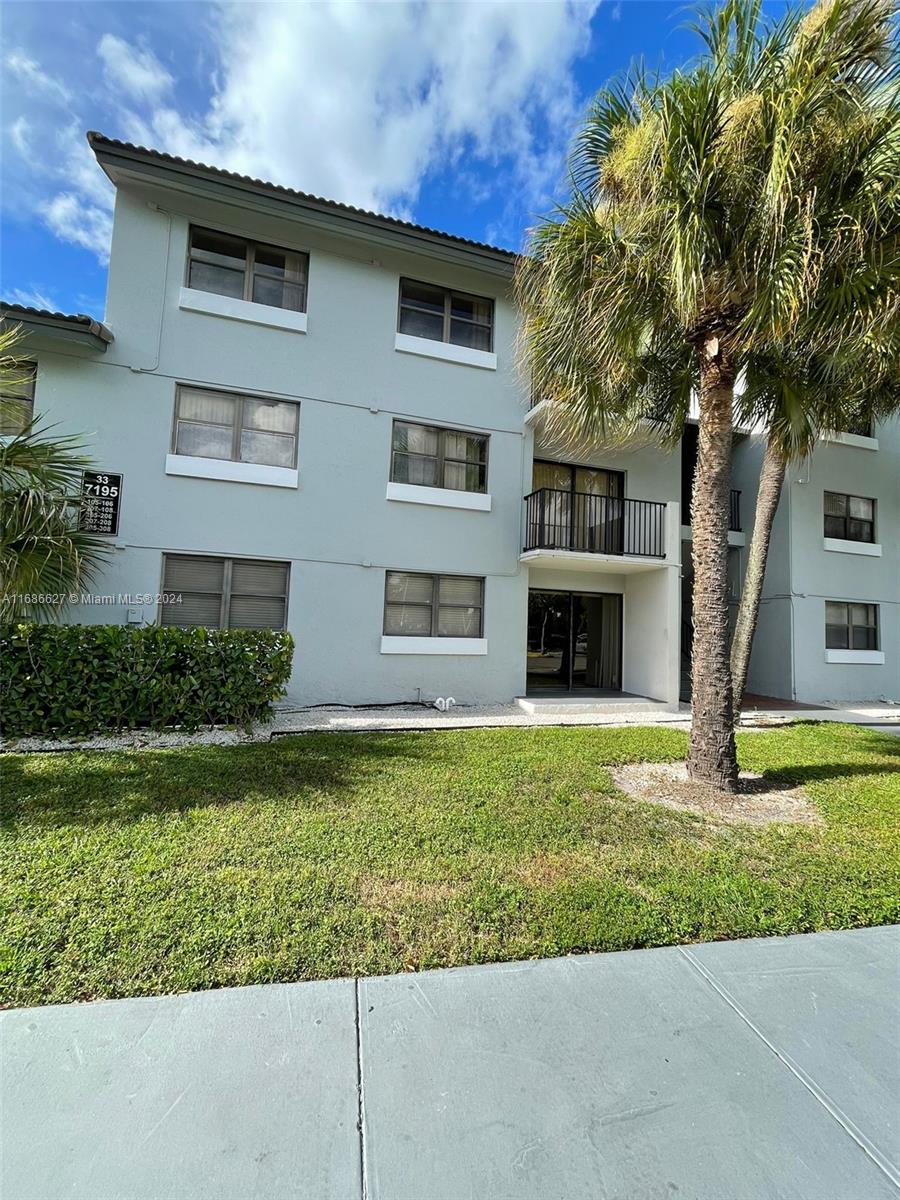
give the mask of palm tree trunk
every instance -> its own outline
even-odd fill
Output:
[[[753,641],[758,622],[760,601],[765,574],[771,532],[782,489],[786,467],[786,459],[770,440],[764,454],[756,503],[754,526],[738,614],[731,649],[731,663],[734,715],[734,720],[737,725],[744,693]]]
[[[725,354],[720,353],[718,339],[712,337],[699,349],[700,361],[698,454],[693,483],[691,513],[694,578],[693,598],[692,721],[687,769],[690,777],[729,792],[736,792],[738,772],[732,710],[732,690],[729,655],[728,550],[729,498],[731,465],[734,371]]]

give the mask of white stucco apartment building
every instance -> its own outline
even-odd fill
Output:
[[[540,406],[531,409],[514,353],[517,318],[511,295],[514,254],[91,134],[89,144],[118,191],[104,322],[5,305],[2,316],[25,329],[24,355],[34,366],[34,409],[62,431],[84,435],[99,472],[122,476],[114,555],[92,591],[113,601],[69,606],[65,621],[286,627],[297,641],[290,696],[304,704],[414,701],[452,695],[460,702],[507,701],[526,694],[631,693],[675,705],[684,691],[690,626],[690,525],[685,503],[694,451],[690,435],[673,453],[648,445],[569,460],[544,441]],[[900,426],[893,424],[824,445],[790,477],[780,509],[750,687],[763,694],[818,702],[900,696]],[[759,447],[749,436],[736,443],[731,535],[735,600],[752,516]]]

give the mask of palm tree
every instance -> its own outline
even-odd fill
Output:
[[[17,621],[33,617],[48,618],[58,614],[66,596],[83,588],[94,576],[110,550],[102,537],[79,531],[77,519],[81,496],[81,474],[94,464],[82,452],[79,438],[53,436],[51,430],[41,430],[21,398],[25,375],[17,355],[22,335],[17,328],[0,330],[0,428],[8,434],[0,439],[0,621]]]
[[[736,381],[756,356],[798,343],[820,354],[848,353],[890,317],[883,287],[870,286],[873,277],[898,279],[897,198],[898,177],[897,74],[892,8],[886,0],[823,0],[807,13],[791,12],[775,23],[763,18],[760,0],[728,0],[722,8],[697,18],[703,53],[697,64],[664,80],[650,80],[639,68],[598,95],[575,144],[571,198],[554,217],[540,222],[520,263],[516,287],[523,314],[522,351],[537,393],[548,399],[547,426],[554,439],[596,443],[651,427],[663,438],[676,438],[695,398],[699,413],[698,452],[691,503],[694,568],[693,714],[688,767],[691,776],[732,792],[737,785],[729,646],[727,567],[728,500]]]
[[[731,650],[734,714],[737,723],[746,683],[765,574],[770,538],[788,464],[810,455],[820,434],[867,426],[900,412],[900,293],[888,283],[887,290],[892,319],[880,337],[870,336],[851,357],[818,354],[798,344],[788,352],[752,358],[739,404],[744,422],[766,428],[766,442],[761,467],[753,530]]]

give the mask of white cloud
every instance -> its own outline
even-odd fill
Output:
[[[510,159],[515,179],[529,189],[546,184],[548,149],[556,171],[577,105],[570,70],[573,59],[586,49],[594,3],[439,3],[348,4],[329,0],[311,5],[241,4],[224,8],[218,36],[223,82],[214,99],[200,139],[203,150],[211,140],[227,166],[364,206],[383,208],[414,201],[425,172],[453,161],[465,151],[491,163]],[[183,125],[175,152],[196,157],[197,129]]]
[[[10,124],[10,137],[18,153],[27,160],[31,160],[30,124],[24,116],[20,116]]]
[[[8,293],[9,300],[13,303],[35,308],[53,311],[57,310],[56,302],[46,293],[36,288],[29,288],[25,289],[15,288]]]
[[[91,249],[102,260],[107,255],[113,194],[83,140],[88,126],[176,154],[369,208],[413,217],[424,180],[437,173],[459,192],[461,206],[497,200],[489,237],[503,242],[518,241],[524,217],[547,207],[560,179],[569,138],[581,105],[571,68],[590,43],[590,22],[599,0],[518,0],[368,3],[321,0],[315,4],[221,3],[196,26],[197,50],[175,80],[144,39],[139,45],[107,31],[96,34],[95,50],[103,70],[100,86],[84,55],[74,55],[64,81],[56,80],[24,51],[17,52],[15,70],[32,90],[43,89],[44,104],[26,107],[10,131],[10,142],[23,156],[29,133],[35,145],[54,145],[56,153],[36,172],[20,171],[23,194],[57,236]],[[176,86],[195,94],[198,84],[207,89],[205,99],[189,113],[178,108]],[[61,126],[58,112],[47,117],[47,97],[79,96]]]
[[[58,194],[41,206],[41,214],[48,227],[61,239],[82,246],[95,254],[104,264],[108,259],[112,227],[112,218],[109,211],[90,204],[70,191]]]
[[[42,70],[39,64],[20,48],[9,53],[4,60],[8,72],[29,92],[66,105],[71,99],[71,92],[62,82]]]
[[[137,50],[119,37],[106,32],[101,38],[96,51],[102,60],[106,78],[112,87],[134,99],[156,101],[172,88],[174,81],[170,73],[150,50]]]

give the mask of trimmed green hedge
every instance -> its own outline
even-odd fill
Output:
[[[103,625],[9,625],[0,627],[0,732],[4,737],[81,735],[135,728],[161,729],[173,726],[193,729],[206,724],[247,724],[268,714],[272,702],[281,696],[292,669],[293,641],[289,633],[266,630],[213,630],[152,626],[141,628]]]

